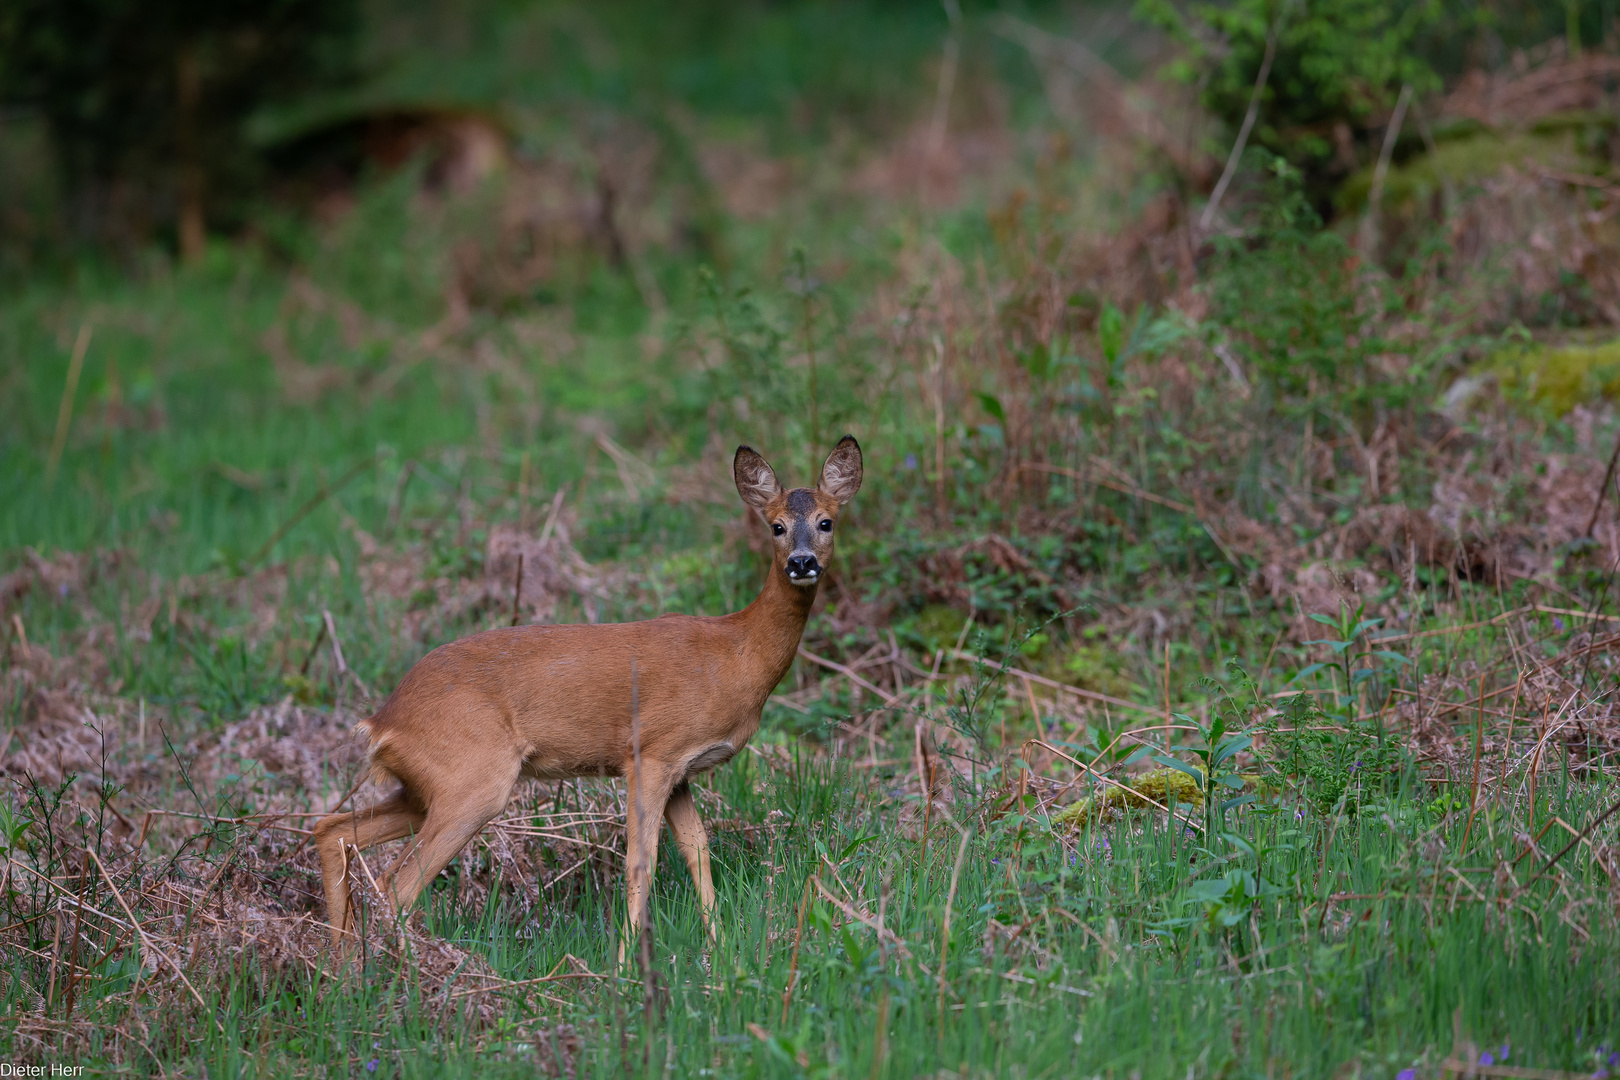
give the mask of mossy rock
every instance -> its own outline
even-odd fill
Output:
[[[1557,416],[1566,415],[1577,403],[1601,398],[1620,398],[1620,339],[1597,344],[1537,345],[1505,350],[1497,354],[1492,365],[1504,390],[1511,396],[1530,401]]]
[[[1399,214],[1411,207],[1424,205],[1449,182],[1461,194],[1500,173],[1505,164],[1520,165],[1531,164],[1564,170],[1585,171],[1591,159],[1583,152],[1578,133],[1566,129],[1500,134],[1482,129],[1471,135],[1439,143],[1433,154],[1423,153],[1400,165],[1391,167],[1386,175],[1382,206],[1386,213]],[[1335,209],[1342,216],[1358,216],[1366,209],[1375,167],[1370,165],[1347,178],[1334,196]]]
[[[1159,806],[1168,806],[1173,796],[1176,803],[1198,809],[1204,806],[1204,796],[1199,784],[1187,773],[1172,768],[1163,768],[1144,773],[1120,786],[1108,785],[1098,794],[1078,801],[1057,812],[1050,819],[1054,828],[1077,828],[1113,819],[1130,809],[1155,809]],[[1246,792],[1260,791],[1263,778],[1257,774],[1245,774],[1242,778]]]

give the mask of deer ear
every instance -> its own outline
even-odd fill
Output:
[[[734,478],[738,492],[745,504],[763,514],[767,505],[782,489],[773,471],[765,459],[749,446],[739,446],[734,459]]]
[[[841,439],[824,464],[818,484],[820,490],[842,504],[847,504],[859,490],[863,475],[863,459],[858,443],[852,436],[846,435]]]

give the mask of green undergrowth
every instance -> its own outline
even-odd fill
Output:
[[[1610,975],[1617,929],[1602,913],[1609,882],[1589,860],[1571,859],[1543,878],[1534,859],[1518,861],[1517,820],[1492,799],[1472,815],[1436,805],[1407,773],[1352,813],[1281,804],[1224,811],[1207,832],[1139,816],[1077,834],[1055,832],[1033,806],[964,828],[936,818],[927,845],[897,830],[885,776],[798,755],[775,770],[745,756],[715,782],[736,813],[754,820],[779,810],[784,827],[751,839],[722,833],[715,846],[719,941],[707,943],[678,854],[666,843],[655,895],[651,1010],[636,965],[616,968],[618,895],[585,893],[525,916],[500,904],[458,908],[454,874],[439,882],[427,904],[427,928],[486,955],[495,972],[514,982],[554,974],[570,955],[602,978],[552,984],[538,997],[510,990],[486,1027],[462,1028],[440,995],[475,992],[486,983],[470,975],[426,996],[408,969],[382,965],[268,977],[247,965],[201,986],[208,1008],[184,1020],[120,1001],[127,974],[81,1002],[86,1021],[130,1024],[170,1069],[231,1076],[341,1075],[812,1076],[1202,1076],[1434,1074],[1442,1059],[1473,1044],[1522,1067],[1592,1072],[1620,1037],[1620,996]],[[1583,821],[1600,808],[1599,791],[1565,784],[1539,799],[1535,820]]]

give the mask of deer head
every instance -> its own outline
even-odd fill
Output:
[[[784,573],[788,582],[799,587],[816,586],[832,556],[834,532],[841,508],[858,492],[862,479],[862,455],[856,439],[847,435],[842,438],[824,463],[816,488],[783,489],[770,465],[752,447],[739,446],[734,461],[734,477],[739,494],[746,504],[760,514],[771,529],[773,545],[773,573]]]

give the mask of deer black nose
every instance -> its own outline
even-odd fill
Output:
[[[786,564],[786,571],[791,581],[808,584],[818,579],[821,572],[818,561],[814,555],[808,554],[795,554],[788,558]]]

